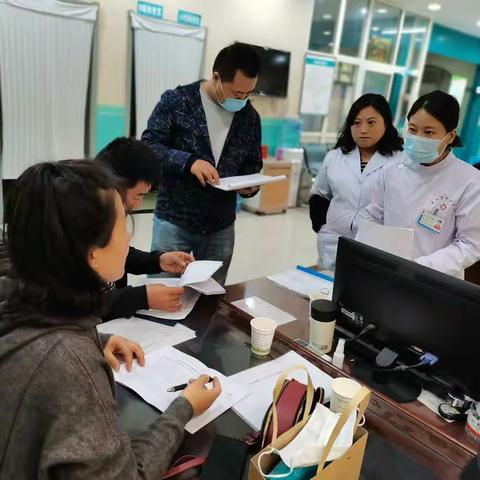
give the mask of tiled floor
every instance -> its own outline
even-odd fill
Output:
[[[311,229],[308,208],[296,208],[289,210],[284,214],[262,216],[242,211],[238,216],[236,223],[236,244],[233,258],[226,283],[231,284],[268,275],[298,265],[296,264],[309,265],[315,263],[317,257],[315,235]],[[132,243],[135,247],[146,250],[150,250],[152,214],[137,214],[135,218],[135,225]]]

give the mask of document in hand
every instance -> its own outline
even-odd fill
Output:
[[[188,285],[188,288],[205,295],[217,295],[226,293],[225,288],[212,278],[207,279],[209,280]],[[147,278],[138,282],[137,285],[160,284],[173,287],[178,287],[182,286],[182,278]]]
[[[184,272],[181,277],[180,286],[190,286],[201,282],[205,282],[210,279],[217,270],[222,266],[223,262],[219,261],[213,261],[204,260],[200,261],[196,261],[189,264]]]
[[[373,247],[409,260],[413,260],[414,234],[414,230],[410,228],[405,228],[382,225],[364,219],[360,219],[358,225],[358,231],[356,236],[356,240],[365,244]]]
[[[297,365],[302,365],[306,367],[311,377],[315,387],[322,387],[325,392],[325,400],[328,401],[331,395],[331,384],[332,378],[317,367],[293,351],[291,351],[271,361],[230,376],[229,379],[242,386],[249,395],[235,405],[234,410],[248,423],[259,432],[263,419],[268,409],[272,402],[273,392],[277,379],[284,369]],[[306,383],[306,374],[300,370],[293,373],[291,378],[294,378],[301,382]]]
[[[248,391],[217,371],[209,368],[198,360],[172,347],[167,347],[148,353],[145,357],[145,364],[144,368],[134,362],[131,373],[127,371],[125,365],[121,366],[119,372],[114,372],[115,381],[133,390],[147,402],[160,410],[165,411],[172,401],[182,393],[180,392],[167,392],[168,388],[188,382],[191,378],[196,378],[203,374],[219,378],[222,389],[222,393],[207,411],[188,422],[185,429],[190,433],[194,433],[222,414],[247,395]]]
[[[139,343],[146,353],[168,346],[176,345],[197,337],[195,331],[181,324],[177,323],[171,326],[164,325],[154,322],[134,317],[128,319],[124,318],[116,319],[97,325],[97,329],[99,333],[118,335]]]
[[[259,186],[284,180],[287,178],[285,175],[274,176],[270,176],[259,174],[250,174],[252,175],[247,175],[227,177],[221,178],[218,185],[211,185],[215,188],[220,189],[226,191],[233,191],[245,188]]]
[[[201,293],[189,287],[186,287],[183,295],[181,301],[182,308],[175,312],[169,312],[153,309],[146,309],[137,311],[137,314],[168,320],[174,320],[176,321],[185,319],[191,312],[200,297]],[[168,277],[164,279],[147,279],[145,283],[156,283],[163,284],[167,286],[176,287],[180,286],[180,278],[169,279]],[[155,282],[150,282],[150,280],[155,280]]]

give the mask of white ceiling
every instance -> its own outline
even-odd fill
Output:
[[[480,21],[480,0],[386,0],[386,3],[401,7],[409,11],[433,17],[436,23],[458,30],[468,34],[480,37],[480,28],[476,23]],[[442,5],[442,10],[438,12],[430,12],[427,7],[430,3],[436,3]]]

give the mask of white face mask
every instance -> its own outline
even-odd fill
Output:
[[[261,472],[265,478],[287,478],[295,467],[306,467],[316,465],[321,461],[323,452],[328,442],[332,432],[341,415],[333,412],[321,404],[317,404],[314,411],[307,423],[296,437],[286,446],[280,450],[272,448],[266,451],[260,455],[258,464],[261,465],[260,458],[264,455],[275,453],[279,455],[284,463],[290,468],[290,473],[269,475]],[[357,412],[353,411],[349,418],[341,430],[326,460],[331,461],[338,458],[344,454],[352,444]]]

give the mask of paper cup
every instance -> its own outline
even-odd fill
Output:
[[[336,413],[341,413],[348,405],[361,388],[360,384],[354,380],[348,378],[340,377],[334,379],[331,384],[331,391],[332,389],[330,404],[330,410]]]
[[[269,355],[277,323],[273,320],[265,317],[255,317],[250,321],[251,329],[251,349],[254,354],[261,356]]]

